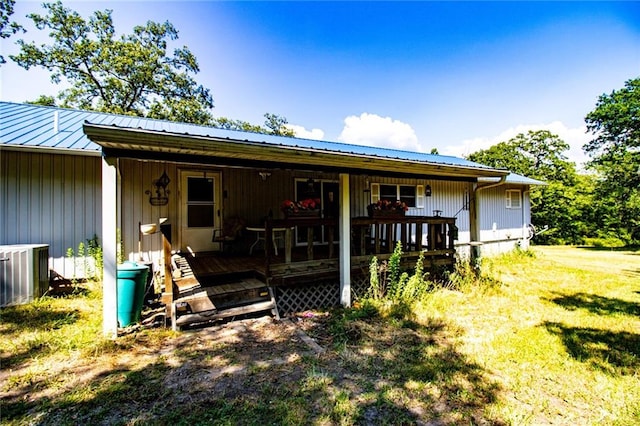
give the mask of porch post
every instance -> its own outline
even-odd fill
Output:
[[[117,170],[115,158],[102,156],[102,236],[103,258],[103,332],[106,337],[112,338],[116,338],[118,325],[117,320],[117,226]]]
[[[340,242],[339,246],[340,250],[339,254],[340,264],[340,303],[345,307],[351,306],[351,285],[350,281],[351,275],[350,254],[351,236],[350,229],[351,225],[350,220],[350,175],[342,172],[339,176],[339,204],[340,208],[339,217],[339,234]]]

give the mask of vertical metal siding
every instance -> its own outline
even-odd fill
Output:
[[[101,180],[100,159],[95,157],[10,151],[4,150],[0,153],[0,185],[1,189],[0,210],[2,221],[0,237],[0,244],[49,244],[50,267],[66,277],[74,276],[74,262],[66,259],[67,248],[77,249],[79,244],[101,233],[101,198]]]
[[[6,245],[0,247],[0,306],[28,303],[37,297],[41,297],[48,289],[49,285],[48,274],[48,245]]]
[[[523,228],[528,223],[529,217],[528,211],[529,207],[529,200],[522,187],[515,187],[502,185],[497,187],[488,189],[480,193],[480,237],[482,241],[486,241],[512,239],[518,239],[523,237]],[[517,189],[522,191],[521,194],[522,206],[518,209],[506,209],[505,191],[508,189]]]

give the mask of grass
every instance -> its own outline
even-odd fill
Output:
[[[365,303],[356,308],[298,316],[293,323],[255,319],[179,333],[163,329],[140,329],[113,341],[101,339],[101,303],[98,288],[64,298],[45,298],[28,305],[0,310],[0,423],[5,424],[153,424],[287,425],[416,424],[531,424],[632,425],[640,423],[640,251],[611,251],[564,247],[538,247],[533,250],[485,260],[483,281],[460,280],[460,291],[443,288],[432,291],[410,306],[401,309]],[[328,350],[319,356],[298,337],[301,328]]]

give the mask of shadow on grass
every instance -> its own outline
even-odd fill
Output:
[[[5,307],[2,312],[2,323],[0,327],[2,338],[24,334],[33,333],[33,338],[20,344],[21,350],[11,350],[0,354],[0,363],[4,369],[12,367],[29,359],[49,355],[52,351],[45,338],[38,337],[39,333],[57,330],[65,326],[76,323],[80,314],[78,310],[53,308],[45,302],[40,301],[25,305]],[[4,344],[10,344],[9,340]]]
[[[610,298],[588,293],[579,292],[571,295],[565,295],[561,294],[548,300],[569,310],[583,309],[596,314],[603,315],[609,315],[620,314],[640,316],[640,304],[615,298]]]
[[[543,324],[549,332],[560,337],[568,353],[576,360],[590,364],[594,367],[610,374],[621,375],[635,375],[640,368],[640,335],[627,332],[617,332],[592,328],[570,327],[560,323],[552,322],[547,322]]]
[[[436,419],[438,425],[482,423],[502,424],[498,419],[485,419],[485,406],[495,401],[499,388],[480,366],[467,359],[456,347],[455,338],[457,332],[441,321],[433,320],[420,324],[409,321],[388,322],[378,318],[353,320],[348,324],[349,337],[340,350],[329,350],[321,355],[312,352],[299,336],[300,326],[313,335],[325,335],[327,343],[331,340],[330,320],[300,319],[298,328],[289,322],[233,324],[183,333],[158,343],[153,341],[152,333],[127,336],[124,343],[115,343],[110,362],[87,359],[81,366],[70,367],[49,377],[35,377],[28,381],[16,383],[4,392],[0,398],[3,420],[11,423],[66,424],[256,424],[413,424]],[[84,377],[82,381],[61,386],[67,376]],[[137,357],[137,363],[127,364],[122,360]]]

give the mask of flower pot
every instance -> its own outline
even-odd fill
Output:
[[[288,211],[284,211],[285,217],[288,218],[316,218],[320,216],[320,210],[318,209],[307,209],[309,210]]]
[[[405,210],[381,210],[370,208],[368,208],[368,213],[370,218],[384,218],[405,217]]]

